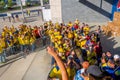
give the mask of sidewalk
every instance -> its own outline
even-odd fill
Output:
[[[35,52],[29,54],[26,58],[22,58],[22,57],[18,60],[14,61],[14,63],[9,63],[11,64],[5,65],[6,66],[0,68],[0,80],[46,80],[46,79],[48,75],[48,73],[51,67],[50,65],[51,61],[51,58],[49,54],[48,55],[45,48],[40,48],[42,49],[39,49]]]

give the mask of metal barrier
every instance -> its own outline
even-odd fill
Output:
[[[21,45],[15,45],[10,47],[9,47],[5,49],[4,49],[2,54],[6,55],[5,56],[6,61],[12,60],[8,57],[13,56],[12,58],[23,56],[23,54],[21,54],[26,52],[22,52],[21,49]],[[46,48],[49,44],[50,46],[50,40],[49,36],[45,36],[47,37],[36,39],[36,40],[34,44],[35,46],[35,50],[34,51],[41,48]],[[32,53],[31,47],[33,46],[31,45],[29,45],[28,48],[29,52]],[[1,56],[1,55],[0,54],[0,56]],[[15,56],[16,55],[18,56]]]

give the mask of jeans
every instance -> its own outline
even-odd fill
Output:
[[[21,51],[22,52],[24,52],[24,49],[25,45],[20,45]]]
[[[32,52],[35,51],[35,43],[32,43],[31,46],[31,50]]]
[[[44,46],[46,45],[46,41],[47,37],[45,36],[44,35],[42,39],[43,43],[43,47]]]
[[[5,62],[6,60],[6,55],[4,50],[1,54],[0,52],[0,62]]]
[[[13,55],[15,52],[14,46],[10,46],[9,48],[10,52],[10,55]]]

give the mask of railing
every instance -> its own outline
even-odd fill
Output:
[[[5,58],[5,60],[3,60],[3,62],[7,62],[15,58],[17,58],[23,56],[25,52],[24,51],[21,51],[21,45],[19,44],[19,45],[16,45],[9,47],[3,50],[2,54],[0,54],[0,57],[2,57],[0,59],[2,58],[2,59]],[[40,38],[35,40],[34,45],[35,45],[35,50],[34,51],[31,50],[32,45],[29,44],[27,48],[29,52],[29,53],[31,53],[37,50],[40,50],[46,48],[47,46],[50,45],[50,38],[47,36],[43,38]],[[0,61],[1,61],[1,60]]]

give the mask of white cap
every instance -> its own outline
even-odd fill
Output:
[[[120,58],[120,56],[116,54],[115,56],[114,54],[114,59],[116,59]]]

